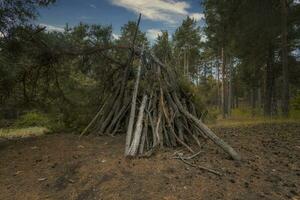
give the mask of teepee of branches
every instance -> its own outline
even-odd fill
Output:
[[[120,78],[113,85],[114,90],[108,97],[95,116],[82,133],[82,135],[87,132],[95,134],[107,134],[114,135],[120,132],[126,133],[125,156],[149,155],[155,150],[164,147],[172,147],[183,146],[191,152],[195,152],[192,148],[192,144],[195,143],[200,146],[203,139],[210,139],[217,145],[230,155],[235,160],[240,160],[240,157],[234,149],[216,135],[198,118],[194,103],[192,99],[178,82],[174,71],[168,66],[164,64],[149,51],[142,48],[130,48],[132,52],[132,57],[137,56],[139,60],[134,79],[129,80],[129,71],[134,70],[130,61],[125,68],[124,73],[120,73]]]

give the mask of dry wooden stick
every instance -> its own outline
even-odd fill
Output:
[[[126,155],[127,156],[135,156],[137,154],[140,142],[142,130],[143,128],[143,122],[144,110],[148,99],[147,95],[144,95],[143,98],[140,108],[137,121],[131,144],[130,143],[130,147]]]
[[[187,161],[179,155],[177,156],[179,157],[175,157],[175,158],[180,160],[184,163],[192,167],[197,168],[201,170],[204,170],[219,176],[221,176],[223,175],[219,172],[209,168],[203,166],[197,165],[195,165]]]
[[[134,87],[134,89],[132,97],[131,108],[129,122],[126,135],[125,153],[125,155],[127,155],[129,150],[132,138],[132,136],[134,121],[135,116],[136,104],[137,98],[139,85],[141,73],[142,58],[141,56],[140,61],[138,68],[138,72],[136,80]]]
[[[106,100],[104,104],[94,117],[92,120],[87,126],[81,133],[79,138],[81,138],[87,131],[96,120],[100,115],[102,112],[105,106],[107,101]]]
[[[202,153],[204,152],[202,151],[200,151],[188,157],[183,158],[186,160],[192,159],[201,154]]]
[[[210,139],[216,144],[221,147],[224,151],[228,153],[234,160],[239,161],[241,160],[241,158],[239,154],[229,145],[224,141],[216,135],[204,124],[198,119],[187,111],[183,106],[179,100],[176,94],[173,94],[173,97],[179,109],[185,116],[193,121],[199,127],[201,131],[207,135],[209,139]]]

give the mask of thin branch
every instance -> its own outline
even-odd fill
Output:
[[[203,166],[197,165],[195,165],[187,161],[179,155],[177,155],[179,156],[174,159],[178,159],[180,160],[184,163],[192,167],[197,168],[201,170],[207,171],[216,175],[221,176],[223,175],[219,172],[209,168]]]

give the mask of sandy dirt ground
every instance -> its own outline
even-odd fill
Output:
[[[175,151],[182,150],[185,156],[189,154],[183,148],[173,149],[163,149],[150,158],[128,159],[123,158],[125,136],[105,137],[86,136],[79,140],[77,135],[65,134],[57,134],[25,139],[0,140],[0,200],[7,200],[14,199],[19,200],[51,199],[90,200],[94,199],[113,200],[145,200],[149,199],[158,200],[213,200],[217,199],[234,200],[258,200],[263,199],[276,200],[287,199],[300,200],[300,123],[282,123],[280,124],[265,124],[229,127],[218,127],[212,128],[216,133],[234,147],[243,157],[243,163],[235,163],[220,149],[210,142],[203,142],[202,153],[190,162],[213,169],[220,172],[222,176],[217,175],[191,167],[172,157]]]

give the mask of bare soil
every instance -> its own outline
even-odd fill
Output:
[[[172,158],[173,153],[181,149],[167,149],[158,152],[150,158],[128,159],[123,158],[124,142],[124,136],[110,137],[101,137],[87,136],[79,140],[77,135],[65,134],[48,135],[40,137],[0,141],[0,199],[22,199],[66,199],[83,200],[98,199],[143,200],[147,199],[178,200],[210,200],[221,199],[230,200],[287,199],[300,200],[300,123],[282,123],[280,124],[265,124],[230,127],[217,127],[213,128],[215,132],[235,148],[243,157],[243,163],[237,163],[233,161],[220,149],[210,142],[206,142],[202,149],[203,153],[193,160],[194,164],[204,166],[222,172],[222,177],[189,166],[180,161]]]

